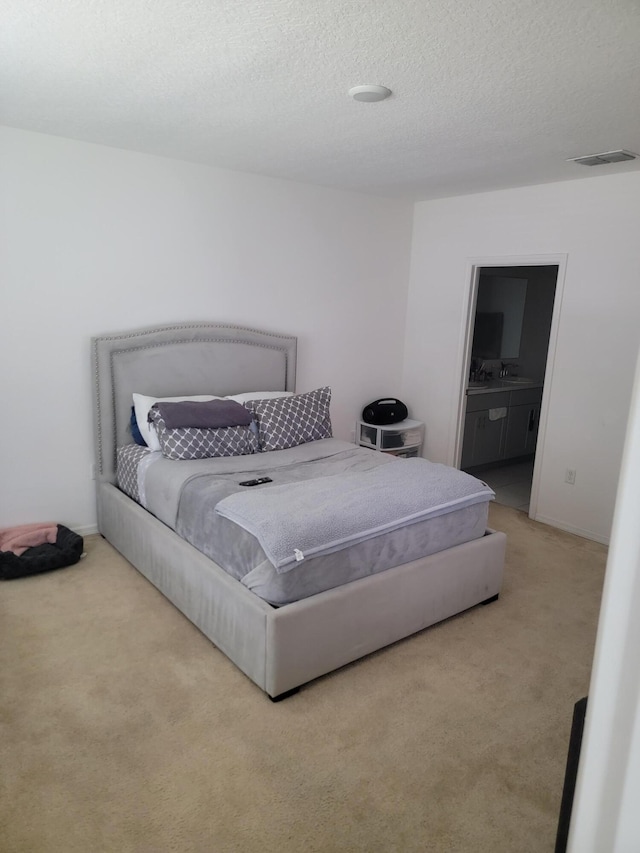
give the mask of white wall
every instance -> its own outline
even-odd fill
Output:
[[[600,541],[607,541],[610,531],[640,328],[640,241],[637,234],[640,217],[640,172],[623,174],[419,203],[415,213],[402,397],[412,402],[413,414],[426,422],[426,454],[435,461],[454,462],[456,422],[461,381],[460,352],[464,310],[468,293],[470,260],[480,258],[567,254],[567,266],[554,371],[550,388],[547,433],[542,462],[537,518]],[[563,483],[566,467],[577,471],[574,487]]]
[[[637,616],[640,605],[640,533],[638,522],[640,515],[640,360],[639,358],[626,438],[603,595],[572,816],[568,850],[572,853],[636,853],[640,848],[640,821],[638,813],[638,793],[640,789],[640,621]]]
[[[96,523],[91,475],[92,449],[90,342],[91,335],[180,320],[204,320],[231,323],[299,336],[297,388],[302,392],[327,383],[333,387],[332,415],[336,437],[348,439],[355,420],[366,401],[398,392],[402,367],[402,349],[409,270],[412,208],[410,204],[221,170],[6,128],[0,130],[1,231],[3,244],[0,260],[1,293],[0,382],[3,406],[0,427],[0,526],[50,519],[84,530]]]

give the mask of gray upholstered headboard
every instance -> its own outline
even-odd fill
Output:
[[[101,481],[115,482],[116,447],[132,441],[129,424],[133,392],[154,396],[167,396],[209,394],[220,396],[251,391],[295,390],[296,352],[296,338],[237,327],[204,323],[187,323],[163,327],[139,329],[92,338],[92,358],[94,389],[94,417],[96,476]]]

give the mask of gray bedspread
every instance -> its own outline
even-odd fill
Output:
[[[240,481],[269,475],[275,484],[290,483],[318,476],[326,476],[347,471],[366,471],[393,461],[391,457],[354,446],[346,442],[331,438],[305,444],[285,450],[241,456],[179,461],[163,458],[160,453],[153,454],[155,458],[145,471],[142,491],[145,495],[144,506],[166,524],[175,529],[179,514],[184,515],[186,506],[197,490],[198,500],[205,499],[214,505],[228,495],[247,489],[238,485]],[[256,486],[253,491],[263,491],[268,486]]]
[[[236,493],[264,494],[286,484],[295,484],[315,478],[341,476],[346,472],[365,472],[402,464],[396,458],[335,439],[325,439],[290,449],[246,456],[184,461],[165,459],[158,453],[151,453],[139,473],[141,501],[146,508],[190,543],[263,599],[278,606],[437,552],[482,536],[486,528],[488,503],[493,494],[488,490],[485,501],[432,518],[427,518],[329,554],[311,557],[293,564],[290,571],[279,572],[267,557],[257,538],[234,522],[214,511],[217,503]],[[263,476],[270,476],[274,483],[247,488],[239,486],[239,481]]]
[[[217,503],[215,512],[238,524],[257,538],[266,555],[279,572],[286,572],[308,557],[331,553],[387,532],[470,505],[488,500],[494,493],[484,483],[461,471],[420,458],[395,459],[395,464],[378,466],[367,471],[321,474],[305,481],[270,487],[263,493],[257,493],[251,488],[225,498]]]

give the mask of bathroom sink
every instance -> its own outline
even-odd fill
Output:
[[[478,381],[468,381],[468,388],[476,390],[486,389],[489,387],[488,384]]]
[[[535,381],[529,378],[521,377],[503,377],[500,381],[508,385],[513,384],[517,385],[520,384],[531,384]]]

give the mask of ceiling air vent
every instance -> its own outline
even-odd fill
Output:
[[[623,149],[619,150],[573,158],[568,158],[568,162],[574,162],[586,166],[594,166],[621,162],[636,159],[637,155]]]

